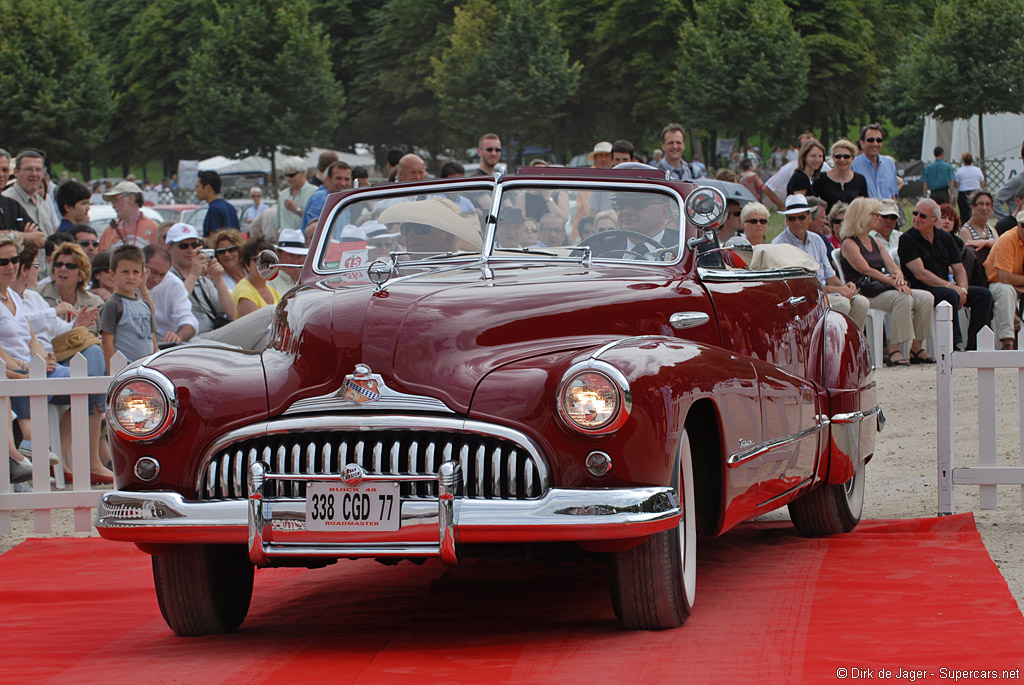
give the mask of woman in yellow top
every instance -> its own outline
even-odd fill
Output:
[[[263,278],[257,271],[257,257],[264,249],[273,251],[274,247],[269,241],[261,237],[252,237],[243,245],[241,252],[241,262],[246,274],[245,278],[238,282],[232,291],[232,295],[236,308],[238,318],[265,306],[277,304],[281,297],[280,293]]]

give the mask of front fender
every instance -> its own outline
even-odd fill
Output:
[[[628,338],[611,347],[603,347],[596,358],[617,368],[628,380],[632,394],[632,410],[628,420],[615,432],[605,435],[588,435],[571,428],[558,414],[556,397],[563,374],[572,365],[595,355],[594,349],[578,354],[536,357],[505,366],[488,374],[476,388],[470,412],[472,417],[513,426],[533,436],[549,458],[553,481],[563,487],[625,487],[637,485],[671,485],[675,476],[677,451],[688,412],[695,401],[708,398],[716,405],[719,416],[730,416],[729,422],[720,421],[722,445],[753,436],[760,440],[761,428],[757,380],[750,361],[716,347],[665,337]],[[586,455],[595,450],[606,452],[612,459],[612,472],[598,480],[585,467]]]

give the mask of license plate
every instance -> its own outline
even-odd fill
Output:
[[[372,481],[353,486],[342,483],[312,482],[307,485],[306,506],[306,529],[316,531],[397,531],[400,527],[400,510],[399,483],[391,481]]]

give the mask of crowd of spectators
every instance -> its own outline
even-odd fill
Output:
[[[248,194],[252,202],[242,213],[222,196],[222,178],[214,171],[199,172],[194,194],[207,207],[201,227],[178,221],[157,222],[143,213],[148,191],[129,178],[95,189],[71,179],[57,185],[48,178],[45,154],[31,147],[14,156],[0,150],[0,303],[0,352],[10,378],[23,377],[32,356],[44,357],[48,376],[66,375],[70,357],[82,353],[90,375],[104,375],[117,351],[131,361],[163,346],[208,340],[258,349],[267,343],[272,308],[296,282],[330,194],[370,183],[365,169],[354,169],[328,150],[311,170],[299,156],[285,159],[276,205],[263,201],[264,189],[254,185]],[[1015,347],[1019,295],[1024,291],[1024,185],[1019,174],[994,193],[968,153],[955,170],[940,147],[922,175],[925,191],[908,222],[899,196],[902,183],[892,158],[882,154],[885,135],[881,124],[865,125],[856,141],[842,137],[824,144],[807,131],[785,149],[777,146],[764,161],[756,149],[738,149],[711,172],[698,155],[686,155],[686,128],[673,122],[662,129],[659,146],[648,158],[626,140],[597,142],[587,158],[596,169],[643,162],[675,179],[698,182],[710,172],[719,180],[741,184],[753,201],[730,199],[727,219],[718,236],[722,245],[754,247],[770,242],[794,245],[813,257],[830,305],[863,327],[869,309],[883,310],[889,317],[884,363],[894,366],[934,362],[926,349],[932,307],[941,300],[970,310],[968,331],[954,330],[957,344],[973,350],[980,327],[992,324],[1003,348]],[[634,225],[635,217],[622,207],[613,207],[610,194],[537,189],[519,194],[515,206],[503,209],[496,228],[497,247],[558,247],[590,240],[604,232]],[[415,204],[447,227],[441,231],[388,232],[413,208],[386,200],[378,202],[379,216],[355,230],[374,256],[394,250],[423,251],[455,250],[480,239],[460,232],[458,217],[485,209],[468,196],[437,196]],[[402,183],[428,178],[427,165],[419,155],[396,148],[387,152],[387,182]],[[100,396],[90,402],[92,475],[96,482],[109,482]],[[502,169],[502,141],[489,132],[478,139],[477,164],[468,174],[489,176]],[[11,402],[12,435],[31,440],[27,402]],[[12,440],[9,447],[12,481],[26,479],[25,444]],[[256,264],[262,252],[276,252],[281,265],[276,281],[265,281]],[[90,211],[100,202],[110,203],[115,218],[99,230],[89,224]],[[450,160],[437,169],[439,178],[467,176],[464,165]],[[769,229],[775,211],[785,224],[777,236]],[[338,240],[356,228],[340,217]],[[177,187],[174,176],[155,187],[160,191]],[[729,264],[742,267],[742,259],[729,257]]]

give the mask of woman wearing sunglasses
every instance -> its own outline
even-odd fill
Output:
[[[868,197],[868,188],[866,178],[862,175],[852,170],[852,162],[857,153],[856,146],[850,141],[846,139],[839,139],[831,147],[830,153],[832,161],[832,168],[819,176],[814,185],[814,194],[826,202],[828,212],[838,202],[844,202],[848,204],[858,197]]]
[[[50,259],[50,271],[52,279],[37,288],[38,292],[49,305],[65,313],[72,312],[76,315],[80,312],[88,310],[97,310],[104,305],[104,300],[98,295],[86,289],[92,274],[92,265],[82,248],[74,243],[61,243],[54,251]],[[99,336],[94,316],[92,322],[87,325],[91,334]]]
[[[71,375],[68,367],[58,364],[53,352],[47,350],[36,336],[29,320],[30,312],[15,287],[21,267],[20,258],[22,243],[20,235],[13,233],[0,234],[0,316],[0,347],[6,355],[2,357],[8,366],[8,377],[26,377],[29,363],[33,357],[38,356],[45,360],[47,378],[66,378]],[[90,450],[92,461],[92,483],[112,483],[112,474],[100,461],[98,448],[101,422],[103,415],[102,408],[103,396],[90,396]],[[29,397],[16,397],[11,399],[10,405],[17,416],[24,440],[31,440]],[[73,249],[84,255],[76,244],[64,243],[60,247]],[[50,402],[62,400],[51,396]],[[70,430],[64,434],[70,436]]]
[[[923,347],[923,340],[931,336],[932,311],[934,300],[932,293],[924,290],[911,289],[883,243],[869,234],[877,229],[882,202],[869,198],[858,198],[852,202],[847,210],[840,235],[843,240],[839,261],[846,281],[856,283],[868,299],[870,308],[887,312],[891,319],[889,344],[885,349],[884,363],[887,367],[935,363]],[[900,344],[910,341],[910,361],[903,357]]]
[[[247,275],[240,261],[241,249],[245,243],[242,235],[237,229],[224,229],[216,232],[207,239],[207,246],[214,250],[214,256],[224,269],[223,279],[227,288],[230,292]]]

